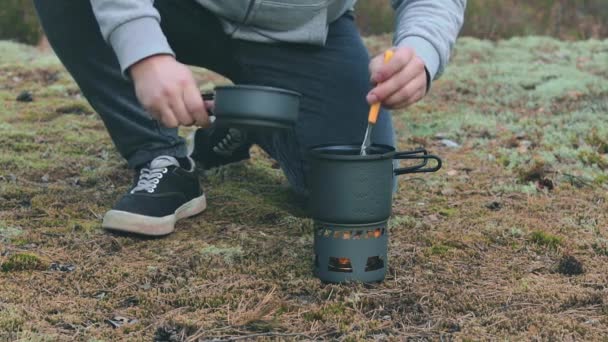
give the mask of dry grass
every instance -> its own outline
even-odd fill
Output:
[[[101,216],[129,185],[130,173],[115,152],[101,122],[82,99],[76,86],[52,56],[41,56],[29,48],[0,42],[0,166],[0,340],[50,341],[61,340],[273,340],[421,340],[454,339],[602,340],[608,333],[607,263],[608,259],[607,202],[605,162],[608,137],[608,42],[592,41],[568,43],[542,38],[520,38],[498,43],[461,39],[451,67],[426,101],[406,111],[394,114],[401,148],[422,144],[445,159],[445,168],[437,174],[403,178],[394,205],[389,256],[390,274],[382,285],[326,285],[311,275],[312,226],[286,187],[284,178],[264,154],[256,150],[254,160],[207,174],[204,179],[211,206],[204,214],[180,223],[177,233],[160,240],[107,234],[99,229]],[[367,40],[371,49],[378,52],[390,42],[387,36]],[[32,91],[34,102],[15,102],[15,98],[23,91]],[[219,78],[199,72],[202,87],[208,87]],[[438,137],[458,141],[460,148],[446,148]]]

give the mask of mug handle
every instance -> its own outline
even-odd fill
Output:
[[[442,160],[437,156],[428,154],[425,148],[420,148],[410,151],[398,152],[394,155],[394,159],[404,160],[408,160],[423,159],[419,164],[413,166],[402,168],[398,168],[394,170],[395,175],[399,175],[413,173],[422,173],[435,172],[442,168]],[[430,159],[435,160],[437,165],[433,167],[425,167]]]

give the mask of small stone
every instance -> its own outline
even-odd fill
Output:
[[[430,214],[432,215],[428,215],[428,217],[427,217],[430,222],[437,222],[441,220],[439,215],[435,214]]]
[[[601,322],[597,319],[590,319],[586,321],[585,320],[584,324],[595,325],[599,324]]]
[[[515,134],[515,138],[519,140],[525,139],[527,136],[528,135],[524,132],[519,132]]]
[[[139,305],[139,301],[140,302],[138,298],[133,296],[125,299],[122,303],[123,306],[128,307],[133,307]]]
[[[531,141],[527,140],[524,140],[520,141],[518,148],[517,147],[518,152],[523,154],[524,153],[528,152],[528,151],[533,144]]]
[[[156,329],[153,340],[156,342],[156,341],[171,342],[178,341],[182,340],[179,335],[180,335],[178,329],[173,327],[167,326],[163,326]]]
[[[447,139],[443,139],[439,142],[445,146],[447,147],[454,148],[460,147],[460,145],[456,142],[452,140]]]
[[[63,264],[55,262],[54,262],[50,265],[49,269],[53,271],[67,272],[71,272],[75,271],[76,267],[75,265],[71,264]]]
[[[96,293],[93,297],[99,300],[103,300],[107,295],[107,292],[103,291],[99,291],[101,292]]]
[[[543,178],[537,182],[537,187],[540,189],[545,189],[552,190],[556,187],[555,186],[552,180],[548,178]]]
[[[375,334],[371,335],[373,341],[386,341],[388,337],[386,334],[382,333],[378,334]]]
[[[41,181],[45,183],[49,182],[50,178],[51,177],[47,174],[46,174],[41,177]]]
[[[575,275],[579,275],[585,272],[583,265],[580,261],[573,256],[569,255],[564,255],[561,259],[558,266],[558,272],[562,274],[570,276]]]
[[[31,92],[27,91],[23,91],[17,96],[16,101],[21,102],[33,102],[33,95]]]
[[[441,194],[445,196],[450,196],[455,194],[457,192],[452,188],[446,188],[441,190]]]
[[[111,319],[106,320],[106,322],[112,326],[114,328],[120,328],[121,326],[135,324],[133,323],[137,323],[137,319],[131,319],[121,316],[115,316]]]
[[[495,211],[497,211],[501,209],[502,208],[502,204],[500,202],[496,201],[492,201],[492,202],[486,204],[485,207],[490,210]]]
[[[450,170],[447,173],[447,175],[452,177],[458,175],[458,171],[456,170],[452,170],[454,169]]]

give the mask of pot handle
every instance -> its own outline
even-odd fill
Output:
[[[394,159],[401,159],[414,160],[421,159],[422,161],[418,164],[413,166],[402,168],[398,168],[394,170],[395,175],[399,175],[413,173],[422,173],[435,172],[442,168],[442,160],[437,156],[429,154],[424,148],[419,148],[411,151],[398,152],[394,155]],[[437,164],[433,167],[426,167],[429,160],[435,160]]]
[[[204,101],[213,101],[215,98],[215,93],[212,91],[208,91],[210,92],[203,92],[201,95]]]
[[[211,91],[207,92],[200,93],[203,99],[203,101],[214,101],[215,99],[215,92]],[[207,110],[210,117],[215,115],[213,111],[209,109]]]

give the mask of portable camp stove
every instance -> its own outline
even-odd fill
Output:
[[[388,242],[388,232],[387,221],[370,224],[332,224],[319,221],[315,221],[314,252],[314,274],[325,282],[344,282],[348,281],[375,282],[382,281],[386,275]]]

